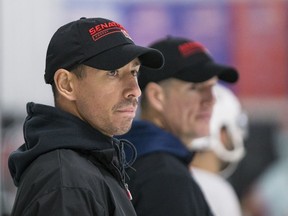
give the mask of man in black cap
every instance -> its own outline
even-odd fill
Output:
[[[55,216],[76,215],[86,216],[99,215],[132,216],[136,214],[130,200],[131,198],[126,182],[125,168],[135,159],[135,154],[127,162],[123,150],[125,144],[131,143],[119,140],[112,136],[124,134],[130,129],[136,110],[141,91],[138,85],[137,78],[140,66],[146,67],[153,70],[161,67],[163,63],[163,55],[155,49],[136,46],[123,26],[113,21],[102,18],[81,18],[59,28],[53,36],[48,47],[46,59],[45,79],[46,83],[51,84],[54,96],[55,107],[32,103],[27,104],[27,117],[24,124],[24,133],[25,143],[10,155],[8,163],[13,180],[18,190],[12,213],[13,216],[40,216],[51,215]]]
[[[128,172],[130,178],[129,185],[133,198],[132,202],[139,216],[173,216],[177,215],[186,216],[204,216],[213,215],[199,187],[191,176],[188,166],[194,155],[187,149],[193,139],[209,134],[209,123],[214,102],[214,97],[212,93],[212,89],[219,79],[228,82],[236,82],[238,78],[238,72],[231,67],[215,63],[205,47],[199,43],[185,38],[167,37],[152,44],[151,47],[160,50],[165,58],[165,66],[156,74],[150,69],[143,69],[139,76],[139,85],[142,91],[141,104],[141,120],[133,122],[132,128],[127,134],[122,136],[132,142],[137,150],[137,159],[133,166],[137,171]]]

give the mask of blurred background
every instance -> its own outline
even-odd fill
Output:
[[[15,189],[7,167],[7,158],[11,151],[15,149],[23,143],[22,132],[22,126],[26,113],[26,103],[30,101],[53,105],[52,93],[49,85],[44,84],[44,75],[46,48],[52,35],[61,25],[81,17],[104,17],[118,22],[125,26],[135,43],[146,46],[158,38],[170,35],[187,37],[198,41],[206,45],[217,62],[235,66],[240,71],[240,81],[235,85],[229,86],[239,98],[249,118],[249,135],[245,144],[247,153],[229,180],[235,189],[242,205],[244,215],[265,215],[257,210],[257,198],[253,195],[256,187],[262,193],[260,185],[267,172],[278,164],[288,159],[288,72],[288,0],[156,0],[41,0],[0,0],[0,116],[2,124],[0,135],[1,182],[0,213],[4,215],[9,215],[15,195]],[[274,184],[275,190],[286,191],[283,198],[279,195],[273,202],[287,199],[288,189],[278,184]],[[288,164],[284,172],[288,172]]]

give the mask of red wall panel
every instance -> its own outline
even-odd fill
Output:
[[[288,58],[287,49],[287,7],[283,2],[271,1],[270,2],[250,3],[235,3],[232,8],[233,30],[232,32],[234,40],[233,45],[233,57],[235,64],[240,71],[241,75],[240,81],[237,86],[240,96],[247,97],[259,97],[263,98],[270,97],[286,97],[288,92],[288,71],[287,62]]]

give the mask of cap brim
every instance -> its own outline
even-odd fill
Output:
[[[142,66],[154,69],[158,69],[162,67],[164,63],[164,58],[161,52],[155,49],[143,47],[132,44],[125,44],[111,49],[94,56],[83,62],[83,64],[99,69],[106,70],[112,70],[120,68],[127,64],[134,59],[138,57],[140,61]]]
[[[216,76],[221,80],[225,81],[226,82],[233,83],[237,82],[237,81],[239,77],[237,70],[232,67],[227,66],[225,65],[217,64],[213,62],[206,62],[208,63],[197,65],[196,67],[195,65],[188,67],[184,69],[178,73],[175,74],[174,77],[185,81],[194,82],[203,82],[210,79],[215,76]]]

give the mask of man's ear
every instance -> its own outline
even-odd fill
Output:
[[[75,79],[74,74],[64,69],[59,69],[55,72],[54,77],[54,82],[56,87],[59,94],[60,95],[71,101],[75,100],[75,91],[74,86],[73,79]]]
[[[145,89],[145,92],[147,99],[152,107],[156,110],[160,112],[163,112],[163,105],[165,97],[164,96],[164,91],[162,87],[158,84],[153,82],[149,82],[151,83],[148,83]]]

